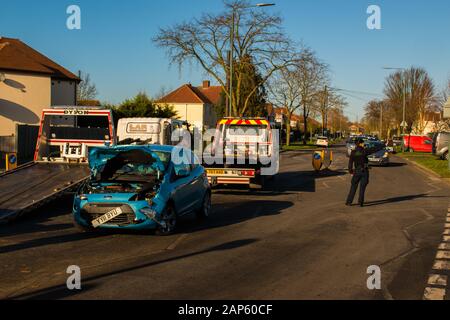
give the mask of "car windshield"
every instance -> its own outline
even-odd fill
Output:
[[[132,181],[137,182],[146,181],[150,181],[161,178],[163,173],[158,168],[156,164],[157,162],[152,155],[141,150],[131,150],[118,153],[118,154],[108,160],[100,173],[100,176],[96,178],[102,182],[119,182],[124,181],[128,182]],[[160,151],[159,155],[165,159],[163,163],[166,169],[170,160],[170,154],[168,155]]]
[[[372,149],[375,148],[379,149],[379,147],[380,149],[383,145],[384,144],[378,141],[369,141],[365,143],[365,147],[368,148]]]

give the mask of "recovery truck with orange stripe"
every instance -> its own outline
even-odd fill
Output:
[[[279,151],[274,146],[275,136],[274,132],[275,124],[264,118],[224,118],[218,122],[218,124],[211,148],[211,157],[204,157],[203,161],[205,166],[210,184],[214,186],[219,185],[246,185],[253,189],[262,189],[269,175],[265,175],[264,169],[278,164],[274,164],[272,160],[274,153]]]
[[[89,177],[88,154],[90,147],[116,144],[115,137],[114,124],[111,110],[98,107],[63,106],[44,109],[42,113],[34,157],[34,161],[20,166],[16,169],[0,175],[0,223],[5,223],[18,217],[24,213],[41,205],[61,195],[67,191],[73,190],[81,183]]]

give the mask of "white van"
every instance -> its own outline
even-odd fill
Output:
[[[167,145],[171,145],[175,144],[171,140],[172,132],[178,129],[188,129],[188,125],[186,121],[173,119],[153,118],[124,118],[119,120],[117,130],[117,140],[119,144],[146,144]]]

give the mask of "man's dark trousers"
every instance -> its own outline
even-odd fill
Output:
[[[352,204],[357,191],[358,186],[358,184],[360,188],[359,191],[359,199],[358,203],[360,204],[364,204],[365,196],[365,192],[367,187],[369,183],[369,173],[368,169],[357,169],[354,174],[351,185],[351,189],[349,195],[347,199],[347,204]]]

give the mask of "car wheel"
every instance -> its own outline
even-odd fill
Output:
[[[202,207],[197,212],[197,217],[200,219],[206,219],[210,217],[212,204],[211,203],[211,192],[209,191],[207,191],[205,195],[202,203]]]
[[[83,233],[91,233],[95,231],[96,230],[92,227],[87,227],[82,225],[77,222],[74,216],[72,216],[72,219],[73,225],[78,232]]]
[[[168,204],[166,208],[161,215],[160,220],[161,224],[159,224],[157,229],[156,230],[156,234],[160,236],[167,236],[172,234],[175,232],[177,225],[178,218],[175,210],[173,206],[174,205]]]

